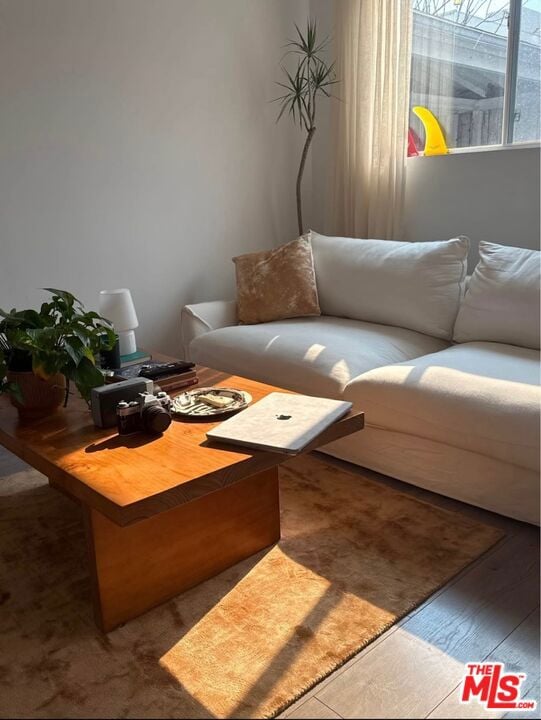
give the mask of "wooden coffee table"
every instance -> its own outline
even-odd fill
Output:
[[[278,465],[287,459],[286,455],[210,443],[205,432],[216,423],[174,421],[162,437],[152,439],[146,435],[118,436],[115,429],[99,429],[93,425],[88,408],[82,400],[71,398],[68,407],[47,418],[22,424],[6,397],[0,400],[0,443],[48,477],[50,485],[81,504],[85,523],[96,623],[106,632],[276,542],[280,539]],[[213,385],[247,390],[256,401],[279,388],[199,367],[200,386]],[[363,429],[364,413],[352,412],[322,433],[304,452]]]

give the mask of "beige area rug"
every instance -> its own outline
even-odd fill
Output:
[[[32,469],[0,480],[0,717],[143,718],[267,717],[277,713],[371,641],[502,537],[498,530],[418,501],[387,487],[308,457],[289,461],[281,470],[283,538],[279,545],[261,553],[105,636],[98,632],[92,620],[84,541],[78,506],[49,488],[44,477]]]

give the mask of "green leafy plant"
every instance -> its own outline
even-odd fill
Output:
[[[96,358],[101,351],[111,349],[116,341],[116,336],[109,322],[95,312],[87,312],[80,301],[69,292],[50,288],[45,288],[52,296],[50,301],[42,304],[40,310],[30,310],[4,312],[0,309],[0,385],[0,392],[18,394],[18,388],[6,380],[6,370],[20,371],[31,370],[43,380],[61,372],[67,379],[66,404],[69,396],[69,383],[73,381],[83,398],[88,401],[92,388],[103,384],[103,375],[96,366]]]
[[[273,100],[280,103],[280,110],[277,118],[277,122],[286,114],[308,134],[303,147],[296,183],[297,214],[299,234],[303,234],[304,230],[302,212],[302,182],[307,156],[316,128],[315,122],[319,96],[331,98],[330,88],[338,82],[334,72],[335,62],[328,64],[322,55],[330,40],[328,37],[319,42],[317,38],[317,25],[315,20],[308,20],[305,34],[295,24],[297,39],[288,42],[286,55],[294,54],[297,58],[297,67],[293,73],[281,64],[281,68],[285,76],[284,82],[275,83],[287,92]]]

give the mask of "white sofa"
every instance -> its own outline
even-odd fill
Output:
[[[313,233],[312,244],[322,317],[296,318],[255,325],[238,325],[235,301],[218,301],[185,306],[182,311],[182,331],[185,355],[200,364],[309,394],[348,399],[365,412],[365,430],[323,448],[326,453],[419,486],[529,523],[539,523],[539,253],[485,244],[468,292],[464,295],[467,241],[455,240],[444,243],[395,243],[324,237]]]

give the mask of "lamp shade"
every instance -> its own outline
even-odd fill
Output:
[[[139,323],[137,317],[132,297],[129,289],[124,288],[107,291],[105,290],[100,291],[99,300],[99,311],[102,316],[111,322],[116,332],[123,332],[137,328]]]

